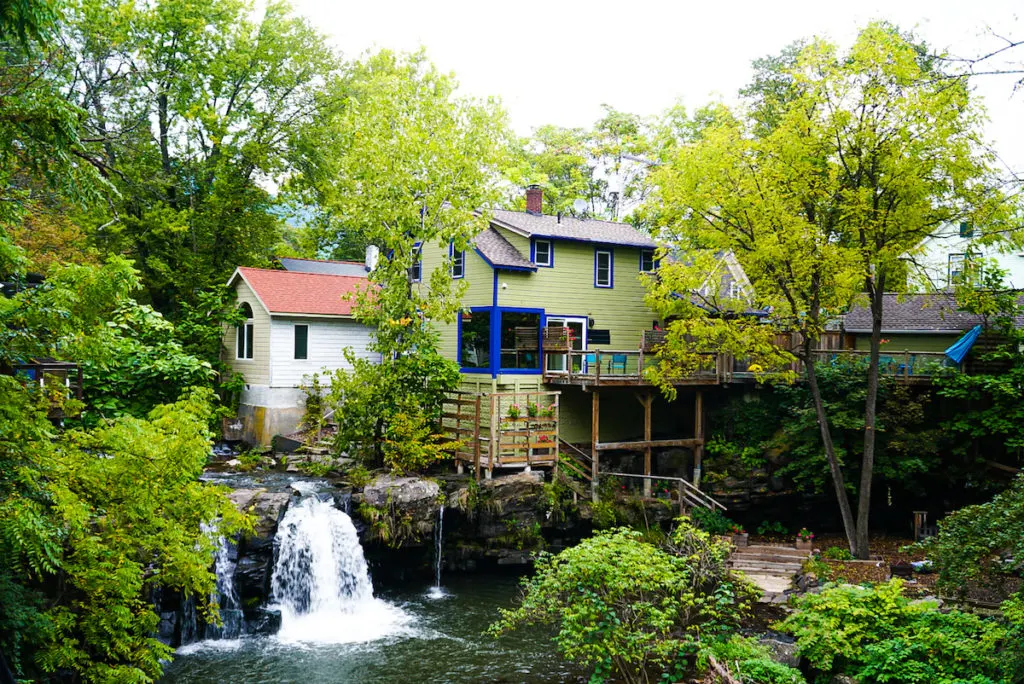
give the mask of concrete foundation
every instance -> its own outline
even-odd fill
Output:
[[[275,435],[286,435],[296,432],[301,425],[305,410],[306,393],[299,388],[275,388],[263,385],[249,385],[242,391],[237,418],[242,422],[241,440],[253,446],[269,446]]]

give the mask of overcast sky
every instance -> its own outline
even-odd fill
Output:
[[[1019,0],[903,0],[877,1],[779,0],[758,2],[621,0],[617,1],[524,0],[517,2],[478,0],[378,0],[374,2],[297,1],[295,6],[352,58],[368,49],[383,48],[411,51],[423,46],[439,68],[456,73],[465,94],[501,97],[517,132],[526,135],[539,125],[589,126],[601,116],[600,104],[643,115],[657,114],[680,99],[690,110],[714,98],[729,102],[750,77],[750,60],[775,53],[794,40],[819,34],[847,46],[861,26],[874,19],[886,19],[915,30],[931,44],[957,55],[977,55],[1000,45],[989,31],[1024,39],[1024,4]],[[986,101],[992,121],[987,132],[1002,156],[1024,169],[1024,91],[1013,97],[1011,78],[986,77],[975,84]],[[1017,48],[1015,59],[1024,64],[1024,49]]]

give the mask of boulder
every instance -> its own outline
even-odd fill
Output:
[[[431,507],[437,510],[440,491],[439,485],[435,481],[413,477],[397,477],[389,474],[378,477],[364,488],[363,499],[367,504],[377,507],[384,507],[390,503],[403,509],[407,509],[422,506]]]
[[[773,660],[781,664],[796,668],[800,667],[802,659],[797,652],[797,647],[794,640],[765,635],[760,638],[760,643],[765,646],[771,651]]]

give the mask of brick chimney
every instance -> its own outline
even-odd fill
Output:
[[[534,184],[526,187],[526,209],[529,214],[542,215],[543,195],[543,189],[538,185]]]

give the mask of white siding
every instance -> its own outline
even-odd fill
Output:
[[[253,312],[254,336],[253,343],[254,352],[252,359],[237,359],[237,326],[225,326],[223,341],[223,357],[230,368],[234,371],[242,374],[249,385],[265,386],[269,384],[270,370],[269,330],[271,322],[271,318],[252,290],[240,277],[236,283],[237,305],[248,302]]]
[[[349,368],[344,355],[344,349],[350,346],[357,356],[379,361],[379,354],[368,351],[367,346],[370,340],[370,329],[354,320],[332,320],[309,318],[285,318],[276,316],[272,319],[270,341],[271,371],[270,386],[275,387],[296,387],[302,385],[303,377],[326,370],[331,371],[341,368]],[[296,324],[308,325],[307,360],[294,359],[294,328]]]

